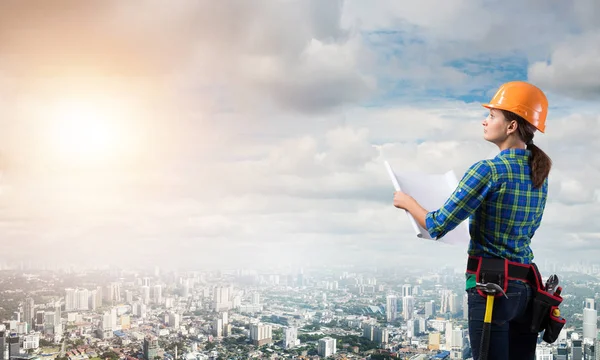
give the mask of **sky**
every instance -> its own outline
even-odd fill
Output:
[[[600,2],[595,0],[551,1],[407,1],[309,0],[143,1],[5,1],[0,2],[0,213],[1,260],[54,263],[233,268],[279,265],[409,265],[451,263],[461,265],[466,261],[466,245],[450,245],[416,238],[405,213],[392,206],[393,189],[382,162],[387,159],[396,170],[439,174],[453,169],[459,178],[473,162],[496,155],[497,147],[483,140],[482,124],[487,112],[482,106],[505,81],[526,80],[542,88],[550,103],[546,134],[536,134],[534,141],[553,159],[548,202],[542,224],[532,241],[536,261],[596,261],[600,256],[600,157]]]

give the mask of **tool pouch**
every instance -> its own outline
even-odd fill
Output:
[[[543,340],[549,343],[555,342],[560,332],[566,323],[565,319],[559,316],[554,316],[553,311],[558,308],[562,302],[563,298],[559,295],[547,292],[544,287],[539,271],[536,265],[532,264],[531,270],[536,283],[531,285],[534,289],[532,309],[532,313],[531,332],[538,333],[544,330]]]
[[[476,281],[479,283],[494,283],[500,286],[506,294],[508,286],[508,262],[506,259],[492,258],[485,258],[481,257],[479,261],[478,268],[476,272]],[[488,295],[477,288],[479,295],[485,297]],[[495,297],[504,296],[500,293],[496,293]]]
[[[558,306],[551,307],[549,318],[544,330],[543,340],[548,343],[552,343],[556,341],[567,320],[559,316],[555,316],[551,313],[555,310],[553,309],[558,309]]]

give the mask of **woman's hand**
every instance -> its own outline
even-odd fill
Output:
[[[393,205],[397,208],[408,210],[415,201],[411,196],[407,194],[400,191],[396,191],[395,193],[394,191]]]
[[[407,194],[400,191],[394,192],[393,205],[397,208],[403,209],[409,212],[417,222],[422,228],[426,228],[425,219],[428,211],[423,208],[414,198]]]

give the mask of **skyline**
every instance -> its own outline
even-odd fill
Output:
[[[542,224],[532,242],[536,262],[592,260],[600,257],[594,241],[600,240],[600,159],[600,85],[598,56],[600,3],[590,0],[579,0],[569,4],[509,1],[500,6],[454,0],[438,4],[428,0],[420,3],[383,1],[373,8],[356,1],[255,2],[233,1],[214,3],[183,1],[167,5],[158,1],[146,3],[143,10],[118,1],[37,3],[1,2],[0,7],[0,194],[0,234],[5,244],[14,244],[4,260],[67,258],[85,264],[210,264],[351,264],[393,262],[405,264],[437,263],[435,257],[445,257],[452,265],[466,263],[466,247],[450,246],[417,239],[405,214],[392,206],[393,189],[382,163],[387,159],[396,170],[444,173],[452,168],[459,178],[472,162],[494,155],[496,148],[483,140],[484,104],[504,81],[527,80],[541,87],[550,100],[547,134],[536,134],[534,140],[553,160],[548,202]]]

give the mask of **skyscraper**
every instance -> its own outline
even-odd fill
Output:
[[[153,288],[153,302],[157,304],[163,303],[162,302],[162,289],[161,285],[155,285]]]
[[[413,295],[412,288],[413,287],[409,284],[404,284],[402,287],[402,297],[411,296]]]
[[[141,287],[141,292],[142,300],[143,304],[148,305],[150,304],[150,288],[147,286],[145,285]]]
[[[214,292],[213,301],[214,310],[218,311],[223,310],[228,310],[231,306],[230,297],[231,291],[230,293],[231,287],[225,287],[219,286],[214,288]]]
[[[408,320],[413,319],[413,315],[415,306],[415,302],[413,297],[411,296],[407,296],[402,299],[403,301],[403,316],[404,320]]]
[[[297,337],[297,328],[293,327],[286,327],[284,330],[284,349],[288,349],[292,348],[296,346],[298,342]]]
[[[323,357],[327,357],[335,354],[337,349],[336,348],[336,339],[330,337],[326,337],[321,339],[318,341],[318,352],[319,356]]]
[[[594,298],[586,298],[585,300],[583,312],[583,336],[584,340],[591,342],[597,337],[597,310],[595,304]]]
[[[388,322],[392,322],[396,319],[397,315],[397,297],[394,295],[388,295],[386,298],[386,319]]]
[[[431,300],[425,303],[425,318],[430,318],[434,316],[435,314],[435,304],[434,300]]]
[[[34,316],[35,318],[34,309],[34,299],[29,297],[25,299],[25,300],[23,308],[24,317],[22,321],[26,323],[27,323],[27,327],[28,331],[30,331],[34,328],[33,323],[34,325]]]
[[[65,288],[65,309],[68,313],[68,311],[72,311],[77,309],[77,294],[75,289],[71,288],[67,288],[66,290]]]
[[[256,324],[250,325],[250,333],[253,344],[257,346],[261,346],[268,343],[272,343],[272,329],[271,325],[265,325],[260,323]]]
[[[147,336],[144,340],[143,347],[143,352],[144,360],[154,360],[155,358],[158,354],[158,341],[156,338]]]

